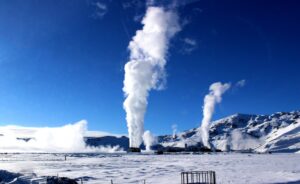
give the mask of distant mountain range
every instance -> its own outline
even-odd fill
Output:
[[[237,114],[212,122],[210,128],[210,138],[209,140],[213,148],[224,151],[244,151],[267,152],[300,152],[300,111],[294,111],[292,112],[280,112],[269,115],[257,115]],[[193,150],[202,146],[198,128],[194,128],[174,135],[168,135],[158,136],[157,145],[153,146],[153,148],[158,149],[184,150],[186,146],[189,150]],[[114,136],[104,136],[102,137],[86,137],[86,143],[91,146],[105,146],[109,145],[114,146],[118,145],[125,150],[127,150],[129,146],[127,137],[125,136],[118,137]]]
[[[95,146],[93,147],[100,146],[121,146],[119,147],[125,150],[128,150],[129,148],[129,138],[125,136],[103,136],[101,137],[85,137],[85,141],[88,146]]]

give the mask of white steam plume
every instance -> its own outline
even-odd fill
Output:
[[[87,130],[87,121],[83,120],[73,124],[68,124],[64,126],[60,127],[52,128],[44,127],[46,128],[37,128],[14,126],[8,126],[0,127],[0,152],[95,152],[93,151],[102,152],[111,152],[120,151],[119,147],[87,147],[84,140],[84,136]]]
[[[174,140],[176,138],[177,128],[177,124],[173,124],[172,127],[172,136]]]
[[[218,82],[211,84],[209,88],[210,92],[205,96],[204,100],[203,113],[203,117],[200,129],[201,131],[201,136],[203,145],[210,148],[209,139],[209,126],[214,112],[215,106],[216,103],[220,103],[222,99],[222,94],[224,93],[230,88],[231,84],[229,83],[222,84],[221,82]]]
[[[166,56],[169,45],[169,41],[180,29],[178,21],[178,17],[176,13],[170,10],[168,11],[161,7],[148,7],[145,16],[142,21],[143,26],[142,30],[138,30],[130,42],[128,47],[130,51],[130,61],[127,62],[125,66],[125,73],[123,90],[126,98],[123,104],[123,106],[126,112],[126,117],[130,142],[130,147],[139,147],[142,142],[142,138],[144,131],[144,117],[148,103],[147,98],[151,89],[155,89],[158,90],[163,89],[165,81],[165,75]]]
[[[152,133],[148,130],[144,132],[143,137],[143,141],[145,145],[146,149],[146,151],[151,151],[151,146],[155,144],[156,142],[156,138],[151,134]]]
[[[245,150],[257,147],[263,142],[261,140],[250,136],[249,135],[242,132],[241,131],[241,130],[236,129],[231,132],[230,140],[229,138],[230,149],[235,150]]]

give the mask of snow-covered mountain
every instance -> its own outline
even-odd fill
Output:
[[[256,115],[236,114],[213,122],[210,127],[210,143],[215,148],[223,151],[238,150],[240,151],[251,150],[259,152],[300,152],[300,111],[294,111],[292,112],[280,112],[269,115]],[[181,148],[193,146],[201,146],[201,137],[199,129],[195,128],[190,130],[180,133],[175,136],[173,135],[159,136],[158,143],[164,147],[176,147]]]

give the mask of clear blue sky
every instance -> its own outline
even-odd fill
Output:
[[[25,126],[58,126],[84,119],[88,120],[90,130],[99,130],[117,133],[127,133],[125,114],[122,105],[124,98],[122,90],[124,73],[123,66],[127,61],[129,53],[126,47],[136,30],[141,28],[140,19],[145,10],[145,3],[141,1],[79,0],[70,1],[66,0],[2,0],[0,6],[0,125],[15,124]],[[201,0],[179,6],[178,10],[183,26],[181,32],[172,40],[168,56],[167,71],[167,88],[163,91],[152,91],[150,94],[148,110],[146,114],[145,127],[156,134],[171,133],[171,124],[177,124],[180,131],[198,126],[201,121],[203,100],[210,84],[217,81],[234,83],[242,79],[246,79],[246,85],[242,88],[235,88],[226,93],[221,104],[217,106],[214,119],[237,113],[266,114],[281,111],[300,110],[300,104],[300,3],[296,0],[255,0],[233,1]]]

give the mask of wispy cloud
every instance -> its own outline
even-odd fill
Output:
[[[144,15],[135,15],[134,18],[135,23],[136,22],[140,22],[142,20],[143,16]]]
[[[144,6],[145,6],[144,2],[139,0],[123,0],[122,3],[122,5],[123,9],[136,8],[140,8]]]
[[[187,44],[192,46],[196,46],[197,44],[196,40],[194,40],[190,38],[185,38],[183,41]]]
[[[195,50],[197,49],[198,45],[197,41],[195,39],[189,38],[186,38],[182,39],[183,44],[182,53],[185,54],[189,54]]]
[[[238,87],[244,87],[246,83],[246,80],[244,79],[239,81],[236,83],[237,88]]]
[[[91,3],[95,8],[95,11],[93,15],[91,16],[94,18],[103,18],[106,13],[107,15],[108,9],[107,4],[106,4],[102,2],[99,1]]]
[[[133,1],[128,1],[122,2],[122,5],[123,9],[127,9],[132,7],[136,5],[135,4],[138,2],[135,0],[131,0]]]

